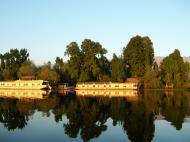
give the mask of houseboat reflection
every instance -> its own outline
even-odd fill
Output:
[[[8,89],[10,90],[6,89],[0,89],[0,97],[3,98],[1,97],[5,98],[9,98],[24,99],[42,99],[50,93],[44,90],[18,90]]]

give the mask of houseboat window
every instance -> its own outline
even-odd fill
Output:
[[[115,87],[119,87],[119,85],[115,85]]]
[[[111,85],[108,86],[111,87]]]
[[[24,86],[28,86],[28,84],[26,83],[24,83]]]
[[[95,85],[92,86],[95,87]]]
[[[103,86],[106,87],[106,85]]]
[[[136,83],[134,86],[133,84],[133,87],[137,87]]]

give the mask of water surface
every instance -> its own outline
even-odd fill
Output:
[[[150,91],[152,92],[136,93],[133,95],[117,97],[105,95],[81,95],[74,92],[67,93],[67,95],[61,94],[51,94],[48,96],[33,98],[14,98],[6,96],[0,97],[0,142],[16,142],[25,141],[29,142],[38,141],[44,141],[48,142],[53,141],[61,142],[66,141],[96,141],[103,142],[107,141],[149,142],[166,142],[170,141],[175,142],[190,142],[190,92],[182,91],[172,92]]]

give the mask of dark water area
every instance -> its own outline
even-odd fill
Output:
[[[124,142],[178,142],[190,142],[190,92],[184,91],[169,92],[153,91],[149,92],[139,93],[133,96],[119,97],[97,96],[84,96],[76,95],[76,92],[67,93],[67,95],[53,93],[48,96],[42,97],[44,98],[23,99],[4,97],[0,97],[0,142],[18,142],[25,141],[29,142],[40,141],[52,142],[53,141],[57,142],[70,141],[80,141],[117,142],[115,141]]]

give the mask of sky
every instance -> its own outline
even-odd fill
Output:
[[[190,0],[0,0],[0,53],[4,53],[13,48],[19,48],[17,49],[25,48],[29,51],[31,60],[32,60],[37,64],[42,64],[51,60],[52,64],[57,56],[62,57],[65,61],[69,58],[64,55],[66,47],[70,42],[75,41],[80,45],[84,39],[90,39],[99,42],[102,46],[108,50],[107,56],[110,60],[114,52],[115,53],[120,56],[123,49],[133,36],[139,35],[142,36],[149,36],[153,43],[155,54],[157,56],[166,56],[174,51],[174,49],[179,49],[182,56],[190,56]]]

